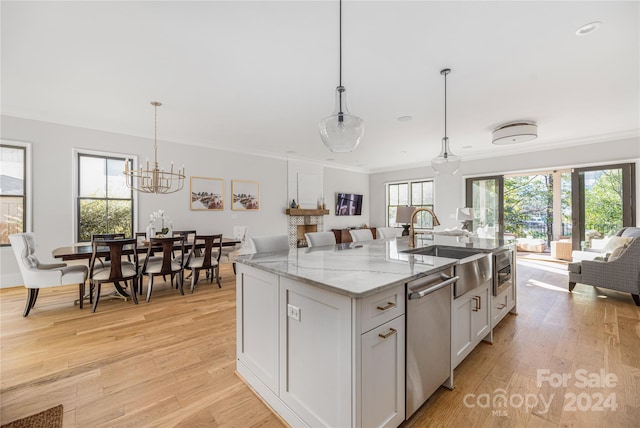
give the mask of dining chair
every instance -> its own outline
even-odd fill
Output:
[[[79,308],[83,309],[83,300],[88,270],[86,266],[80,265],[75,265],[69,266],[65,263],[56,263],[50,264],[40,263],[35,254],[37,247],[36,235],[34,233],[10,234],[9,239],[15,256],[17,260],[24,284],[28,291],[27,299],[23,316],[26,317],[35,305],[39,292],[39,288],[47,288],[75,284],[79,284]]]
[[[397,237],[398,236],[396,228],[390,227],[381,227],[383,228],[378,228],[376,229],[376,233],[379,239],[392,239]]]
[[[257,236],[250,238],[256,253],[260,253],[282,251],[289,250],[288,235],[271,235],[269,236]]]
[[[106,240],[123,239],[126,237],[124,233],[105,233],[101,234],[91,234],[91,241],[92,243],[97,240],[102,241]],[[102,266],[102,267],[106,267],[109,265],[110,255],[103,260],[100,258],[98,259]],[[126,258],[130,261],[130,257]]]
[[[96,311],[101,294],[101,287],[103,283],[113,283],[116,289],[120,288],[119,283],[122,282],[126,285],[130,280],[129,292],[131,294],[135,304],[138,304],[137,294],[138,276],[138,270],[137,239],[132,238],[128,239],[96,240],[92,241],[92,254],[89,265],[89,273],[90,293],[94,298],[92,313]],[[104,266],[99,261],[98,252],[105,247],[108,248],[110,262],[108,266]],[[126,245],[133,247],[133,262],[121,259]]]
[[[148,244],[147,256],[143,264],[140,273],[139,283],[140,292],[142,292],[143,280],[145,275],[149,278],[146,301],[149,302],[150,300],[155,276],[160,276],[170,275],[171,285],[175,276],[180,288],[181,294],[184,294],[182,288],[183,274],[185,251],[184,241],[182,236],[174,237],[151,238]],[[159,259],[152,260],[151,255],[154,251],[163,253]],[[174,258],[173,253],[176,244],[180,254]]]
[[[326,246],[331,245],[335,245],[336,241],[335,236],[333,232],[309,232],[305,234],[305,238],[307,242],[309,247]]]
[[[233,239],[241,242],[231,247],[227,246],[222,248],[222,255],[220,259],[220,264],[231,263],[235,275],[236,271],[236,266],[235,262],[240,255],[252,253],[251,245],[248,241],[248,226],[243,226],[233,225]]]
[[[222,246],[222,234],[217,234],[213,235],[196,235],[192,243],[191,250],[188,255],[183,269],[191,270],[191,293],[193,293],[199,278],[199,274],[201,270],[207,271],[211,283],[213,282],[214,274],[219,288],[221,287],[219,271]],[[204,242],[204,249],[201,249],[201,255],[196,254],[196,244]],[[180,282],[181,295],[183,293],[183,281]]]
[[[351,236],[353,242],[355,242],[370,241],[374,239],[372,233],[370,229],[350,229],[349,232]]]
[[[174,230],[173,232],[173,236],[182,236],[186,242],[192,242],[192,241],[195,237],[197,233],[196,230],[186,230],[178,231]]]

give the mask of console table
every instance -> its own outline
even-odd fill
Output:
[[[350,234],[349,231],[354,229],[331,229],[334,234],[336,239],[336,243],[338,244],[343,243],[348,243],[352,242],[352,239]],[[374,227],[370,227],[372,228],[368,228],[372,233],[374,239],[376,239],[376,228]]]

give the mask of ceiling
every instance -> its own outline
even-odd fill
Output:
[[[439,74],[442,67],[453,69],[447,80],[447,132],[453,152],[467,160],[640,135],[640,3],[636,1],[496,2],[470,1],[345,1],[343,5],[343,80],[351,113],[364,118],[366,130],[360,146],[352,153],[330,153],[320,141],[317,122],[334,111],[334,91],[338,83],[338,2],[326,1],[70,2],[1,2],[2,114],[145,137],[153,138],[153,108],[149,102],[156,100],[164,104],[158,111],[158,140],[320,162],[335,166],[371,172],[426,164],[439,153],[444,130],[444,78]],[[536,121],[539,137],[531,142],[507,146],[491,145],[491,131],[498,125],[516,120]],[[599,31],[583,36],[574,35],[579,26],[595,21],[603,21]],[[151,145],[135,150],[141,153],[152,150]],[[411,121],[397,121],[400,116],[413,116]]]

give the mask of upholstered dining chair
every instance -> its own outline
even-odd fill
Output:
[[[235,262],[240,255],[251,254],[252,252],[251,246],[248,240],[248,226],[233,225],[233,239],[241,242],[231,247],[227,246],[222,248],[222,254],[220,260],[220,264],[228,263],[232,263],[234,275],[236,272],[236,267]]]
[[[222,234],[216,234],[214,235],[196,235],[192,243],[191,250],[187,257],[184,268],[191,271],[191,293],[193,293],[199,278],[199,272],[203,270],[207,271],[211,283],[213,282],[214,274],[219,288],[221,288],[220,277],[219,273],[220,259],[222,251]],[[204,249],[199,250],[201,255],[196,254],[196,244],[204,242]],[[181,292],[183,294],[183,280],[180,284]]]
[[[171,283],[175,277],[182,293],[183,270],[185,263],[185,248],[184,241],[182,236],[173,237],[153,238],[149,239],[147,255],[140,271],[140,292],[142,292],[143,279],[145,275],[149,278],[146,302],[150,301],[155,276],[161,276],[170,275]],[[159,259],[152,259],[151,255],[154,251],[162,254]],[[173,256],[174,248],[179,253],[178,256]]]
[[[270,236],[257,236],[250,238],[253,245],[256,253],[260,253],[282,251],[289,250],[288,235],[272,235]]]
[[[37,247],[36,235],[34,233],[10,234],[9,237],[11,246],[18,263],[24,284],[28,291],[27,299],[23,316],[26,317],[35,305],[40,289],[45,288],[75,284],[79,284],[79,307],[83,309],[83,300],[88,270],[86,266],[78,265],[69,266],[65,263],[44,264],[39,261],[35,254]]]
[[[392,239],[397,237],[398,236],[396,228],[390,227],[382,227],[376,229],[376,232],[378,239]]]
[[[91,241],[92,243],[97,240],[103,241],[106,240],[123,239],[126,237],[124,233],[105,233],[101,234],[91,234]],[[98,259],[103,268],[109,266],[110,256],[104,260]],[[127,256],[128,260],[131,259]]]
[[[350,229],[349,232],[351,236],[353,242],[355,242],[370,241],[374,239],[372,233],[370,229]]]
[[[129,239],[95,240],[92,243],[92,254],[89,265],[89,270],[90,292],[93,297],[93,307],[92,312],[96,312],[101,293],[101,285],[104,283],[113,283],[116,288],[120,288],[119,283],[122,282],[126,285],[130,280],[129,292],[133,299],[135,304],[138,304],[137,294],[138,276],[138,257],[136,249],[137,245],[137,239],[131,238]],[[109,251],[109,257],[110,261],[106,267],[99,261],[98,252],[101,247],[107,247]],[[123,260],[122,257],[126,245],[131,246],[133,253],[133,261]]]
[[[305,238],[307,242],[309,247],[326,246],[331,245],[335,245],[336,241],[335,236],[333,232],[309,232],[305,234]]]

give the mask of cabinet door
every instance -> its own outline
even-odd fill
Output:
[[[278,317],[279,313],[278,308],[279,301],[278,286],[279,280],[277,276],[242,264],[238,264],[236,291],[237,307],[237,357],[240,362],[276,394],[278,390],[278,332]]]
[[[353,385],[352,366],[352,307],[351,298],[285,278],[280,279],[281,318],[280,331],[280,398],[303,420],[311,426],[347,427],[352,425],[352,389]]]
[[[476,306],[476,303],[471,294],[474,290],[453,300],[453,308],[452,312],[453,320],[452,331],[453,329],[452,346],[452,356],[453,368],[457,367],[460,362],[466,357],[473,347],[472,318],[472,314]]]
[[[366,333],[361,336],[361,346],[362,374],[361,378],[362,416],[362,427],[396,427],[405,420],[405,373],[404,369],[405,353],[405,316],[402,315]]]
[[[483,338],[489,334],[491,330],[490,315],[490,297],[489,293],[490,287],[488,284],[487,286],[481,287],[473,291],[472,299],[476,300],[474,308],[476,310],[472,310],[472,329],[473,335],[472,342],[474,342],[474,346],[480,342]]]

